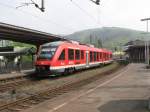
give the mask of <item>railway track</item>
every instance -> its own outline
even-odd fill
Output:
[[[12,90],[12,89],[16,89],[17,88],[28,84],[33,82],[32,78],[30,76],[31,73],[28,74],[30,75],[25,75],[13,77],[0,79],[0,93]]]
[[[71,90],[76,89],[82,86],[90,83],[97,80],[114,72],[118,70],[121,67],[113,69],[112,70],[103,72],[100,74],[94,75],[94,76],[82,79],[76,80],[71,81],[67,82],[60,86],[52,88],[49,88],[46,90],[41,91],[37,92],[34,94],[24,98],[19,99],[19,100],[0,106],[0,111],[3,112],[16,112],[29,108],[33,105],[39,104],[40,103],[57,96],[61,94],[65,93]]]
[[[14,90],[20,87],[30,85],[36,83],[38,83],[38,81],[34,81],[30,79],[24,78],[21,80],[19,80],[15,81],[15,80],[4,84],[0,84],[0,93],[2,93],[8,91]]]
[[[12,77],[10,78],[0,79],[0,93],[4,93],[3,92],[16,90],[17,88],[29,85],[36,84],[42,82],[39,80],[32,80],[32,78],[28,75],[26,76]],[[80,73],[83,72],[85,71],[80,71]],[[77,73],[79,73],[78,71]]]

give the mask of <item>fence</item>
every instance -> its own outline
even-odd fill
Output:
[[[9,62],[5,62],[0,60],[0,74],[8,73],[15,72],[19,72],[20,70],[24,70],[33,69],[34,66],[32,62],[21,62],[20,65],[15,64],[14,61]]]

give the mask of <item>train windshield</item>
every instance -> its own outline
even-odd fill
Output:
[[[43,46],[41,49],[41,51],[40,51],[38,59],[46,59],[51,60],[54,55],[57,48],[58,47],[47,47]]]
[[[51,60],[53,57],[55,53],[58,46],[62,43],[64,42],[62,41],[55,41],[57,42],[53,42],[47,43],[42,45],[39,53],[38,59],[46,59]]]

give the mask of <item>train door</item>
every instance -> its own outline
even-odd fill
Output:
[[[89,64],[89,51],[86,51],[86,66],[90,65]]]

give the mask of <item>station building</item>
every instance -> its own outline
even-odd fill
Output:
[[[136,41],[131,41],[125,44],[124,46],[124,50],[126,53],[126,59],[127,57],[130,62],[143,63],[145,62],[145,41],[141,40],[134,40]],[[149,49],[150,47],[150,40],[149,42]]]

